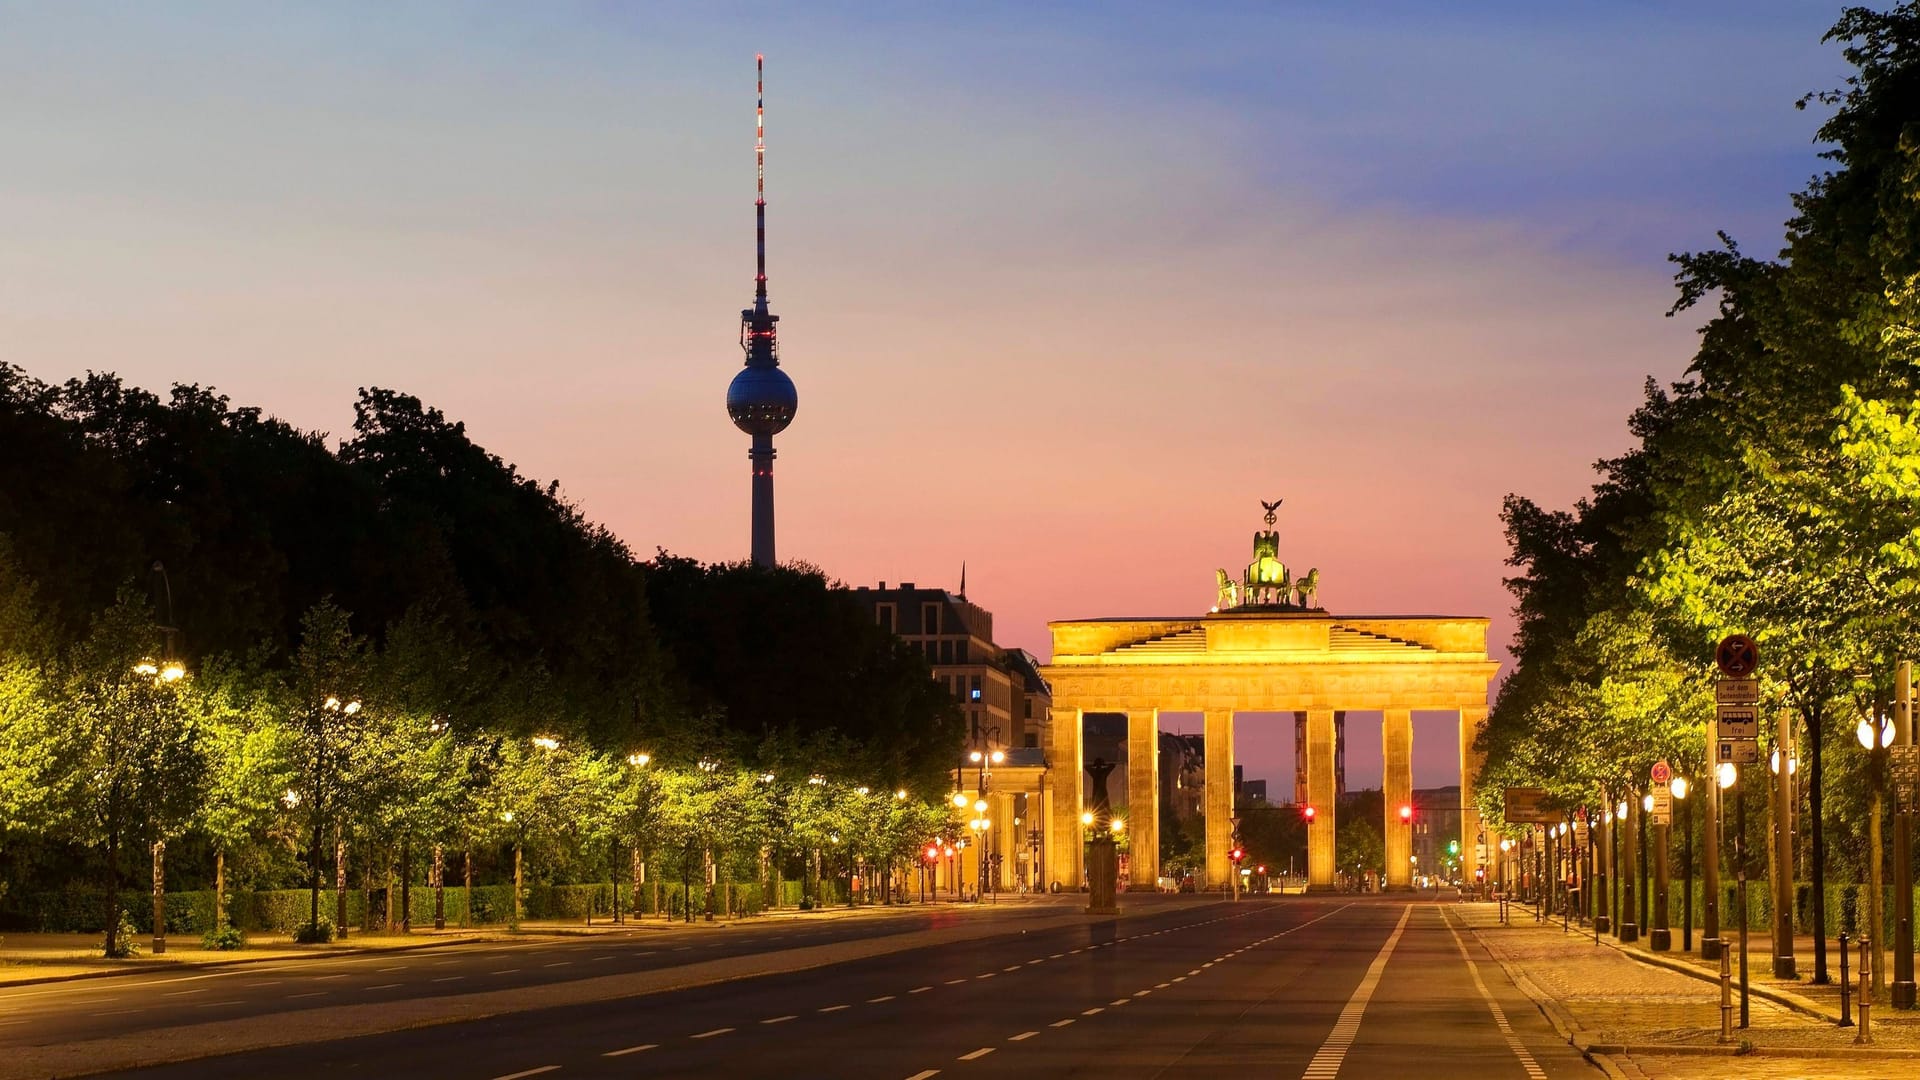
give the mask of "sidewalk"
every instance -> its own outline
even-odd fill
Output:
[[[1614,1077],[1829,1077],[1910,1078],[1920,1071],[1920,1017],[1881,1006],[1873,1009],[1873,1046],[1855,1047],[1855,1027],[1839,1028],[1831,1021],[1838,1002],[1823,1020],[1821,1003],[1776,986],[1762,987],[1759,974],[1768,959],[1750,943],[1750,985],[1755,991],[1750,1002],[1750,1027],[1735,1028],[1732,1045],[1718,1043],[1720,1018],[1717,963],[1710,982],[1702,965],[1615,944],[1604,935],[1597,946],[1590,930],[1563,933],[1559,922],[1535,924],[1530,909],[1512,907],[1509,925],[1499,925],[1496,905],[1478,902],[1449,908],[1573,1044]],[[1737,1068],[1725,1058],[1741,1056]],[[1734,993],[1737,1026],[1738,986]]]
[[[517,932],[502,925],[437,930],[417,927],[408,935],[351,930],[346,938],[324,945],[295,945],[285,933],[249,933],[244,950],[203,950],[198,935],[170,934],[164,955],[151,955],[151,935],[137,935],[138,956],[114,961],[101,957],[102,934],[8,933],[0,936],[0,987],[171,971],[186,967],[213,968],[291,959],[317,959],[374,952],[410,950],[507,939],[673,931],[719,931],[743,926],[798,919],[824,921],[906,914],[932,909],[989,912],[997,908],[1044,905],[1058,902],[1056,898],[1004,898],[984,904],[936,902],[926,904],[839,906],[810,909],[784,908],[754,916],[687,921],[652,916],[615,923],[603,917],[589,925],[582,920],[523,920]]]

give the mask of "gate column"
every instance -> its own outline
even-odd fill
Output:
[[[1049,708],[1048,778],[1051,789],[1048,794],[1049,844],[1047,854],[1049,887],[1056,881],[1063,890],[1079,890],[1084,859],[1084,834],[1080,820],[1082,809],[1083,744],[1082,709],[1057,704]]]
[[[1233,711],[1229,709],[1209,709],[1204,712],[1204,750],[1205,884],[1208,890],[1229,890],[1232,865],[1228,858],[1233,828],[1234,805],[1233,786]]]
[[[1406,709],[1388,709],[1383,712],[1383,742],[1384,772],[1383,776],[1385,887],[1391,890],[1410,889],[1412,884],[1412,824],[1400,816],[1400,808],[1412,806],[1411,748],[1412,734],[1410,711]]]
[[[1158,850],[1158,708],[1128,710],[1127,717],[1128,769],[1127,774],[1128,811],[1125,834],[1129,852],[1128,886],[1135,889],[1151,890],[1157,883],[1159,865]]]
[[[1335,735],[1332,709],[1308,710],[1307,719],[1307,781],[1309,800],[1316,814],[1308,828],[1308,889],[1313,890],[1331,890],[1335,883]]]
[[[1478,843],[1481,832],[1480,816],[1476,803],[1474,782],[1484,762],[1483,758],[1472,747],[1488,716],[1485,705],[1459,710],[1460,759],[1461,765],[1461,880],[1464,886],[1472,888],[1478,884],[1476,873],[1480,866]]]

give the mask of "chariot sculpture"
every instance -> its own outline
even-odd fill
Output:
[[[1223,567],[1216,570],[1217,597],[1215,609],[1223,611],[1242,606],[1269,606],[1311,609],[1316,605],[1320,578],[1317,567],[1296,580],[1278,556],[1278,533],[1274,527],[1281,500],[1261,501],[1267,528],[1254,534],[1254,560],[1246,567],[1241,583],[1235,583]]]

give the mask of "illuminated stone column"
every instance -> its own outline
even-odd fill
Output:
[[[1129,853],[1128,887],[1151,891],[1158,877],[1158,709],[1130,709],[1127,714],[1127,739],[1128,751],[1126,837]]]
[[[1332,710],[1321,709],[1308,711],[1307,746],[1307,770],[1309,799],[1315,815],[1308,829],[1308,889],[1333,889],[1335,882],[1335,736]]]
[[[1412,734],[1410,710],[1389,708],[1383,712],[1383,745],[1384,767],[1383,779],[1385,887],[1392,890],[1410,889],[1412,884],[1412,827],[1410,821],[1401,816],[1400,808],[1412,806],[1411,750]]]
[[[1048,853],[1048,887],[1057,881],[1063,890],[1078,890],[1082,882],[1084,836],[1080,820],[1082,811],[1083,745],[1082,709],[1056,704],[1049,709],[1048,742],[1049,779],[1048,808],[1051,835]]]
[[[1229,709],[1209,709],[1204,712],[1203,750],[1204,754],[1205,869],[1205,887],[1210,890],[1225,890],[1231,887],[1232,866],[1227,856],[1233,831],[1233,711]]]
[[[1014,823],[1015,793],[1010,791],[997,791],[989,795],[991,828],[994,843],[989,853],[999,856],[1000,861],[991,876],[996,888],[1005,892],[1011,887],[1018,867],[1017,858],[1019,829]]]
[[[1468,888],[1477,885],[1476,871],[1479,867],[1478,841],[1481,831],[1480,815],[1476,805],[1474,783],[1484,763],[1483,757],[1473,749],[1473,744],[1486,722],[1487,710],[1484,705],[1459,710],[1459,727],[1461,774],[1461,880]]]

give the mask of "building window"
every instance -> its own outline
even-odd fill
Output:
[[[1033,720],[1033,702],[1031,698],[1026,698],[1024,701],[1024,718],[1028,720]]]
[[[953,658],[952,642],[949,640],[943,640],[939,642],[939,653],[942,664],[949,664],[953,663]]]
[[[878,605],[876,615],[878,624],[889,633],[896,633],[896,606],[891,603],[883,603]]]
[[[928,635],[937,635],[940,631],[940,611],[941,605],[937,603],[923,603],[922,608],[922,620],[921,633]]]
[[[955,662],[959,664],[965,664],[969,662],[969,642],[965,639],[955,642]]]
[[[981,678],[977,675],[971,676],[970,691],[970,700],[977,702],[981,700],[982,695]]]
[[[1038,737],[1037,733],[1026,733],[1024,736],[1024,747],[1031,749],[1038,749]]]

